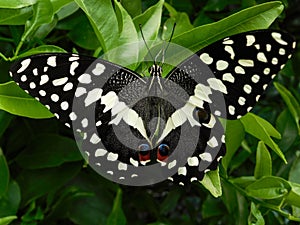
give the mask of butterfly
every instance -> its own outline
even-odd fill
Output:
[[[272,30],[257,30],[234,35],[220,40],[202,49],[183,61],[169,72],[166,77],[162,77],[163,66],[155,62],[149,69],[150,77],[144,77],[131,70],[102,59],[68,53],[48,53],[29,56],[14,62],[10,69],[10,75],[21,88],[43,104],[64,124],[80,134],[77,142],[91,167],[105,177],[119,183],[139,186],[159,182],[167,178],[180,185],[186,185],[194,181],[201,180],[206,172],[217,168],[219,161],[226,153],[224,129],[217,117],[233,120],[238,119],[251,110],[271,81],[287,62],[296,46],[295,39],[285,32]]]

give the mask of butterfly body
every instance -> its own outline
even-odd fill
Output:
[[[133,71],[104,60],[70,54],[45,54],[33,56],[15,62],[11,68],[11,75],[21,88],[44,104],[59,120],[81,134],[81,151],[88,156],[89,164],[102,175],[117,182],[134,185],[144,185],[158,182],[167,178],[182,185],[202,179],[206,171],[216,169],[219,161],[225,153],[225,141],[224,130],[217,117],[235,120],[250,111],[268,85],[289,58],[295,46],[294,39],[284,32],[268,30],[243,33],[223,39],[201,50],[188,58],[174,68],[166,77],[162,77],[162,67],[155,62],[149,69],[150,77],[143,77]]]

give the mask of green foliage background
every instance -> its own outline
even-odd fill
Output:
[[[249,30],[272,28],[287,30],[299,40],[300,5],[298,0],[271,1],[249,0],[173,0],[164,2],[163,0],[122,0],[122,2],[107,0],[0,0],[0,190],[0,225],[13,224],[32,225],[37,224],[128,225],[219,224],[229,225],[298,224],[300,220],[300,93],[299,77],[300,53],[299,48],[251,113],[238,120],[227,122],[226,138],[227,152],[218,171],[208,173],[203,181],[192,185],[189,190],[166,182],[146,187],[128,187],[115,184],[103,178],[94,172],[85,164],[69,129],[62,125],[40,104],[20,89],[9,77],[8,70],[12,61],[18,58],[34,54],[48,52],[77,52],[81,54],[97,56],[124,44],[141,40],[141,35],[137,25],[142,24],[142,28],[147,40],[158,42],[169,38],[174,22],[178,23],[172,42],[196,51],[224,37]],[[146,49],[124,49],[124,53],[130,53],[125,62],[122,54],[108,56],[109,60],[116,63],[127,64],[145,56]],[[132,69],[136,69],[138,65],[132,65]]]

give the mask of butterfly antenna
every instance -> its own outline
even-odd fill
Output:
[[[151,53],[150,48],[148,46],[143,33],[142,29],[142,25],[140,23],[139,26],[142,38],[149,53],[151,57],[155,64],[156,64],[156,63],[155,59]]]
[[[176,25],[176,23],[174,23],[172,30],[172,32],[166,48],[163,50],[162,55],[162,61],[160,66],[162,66],[164,62],[165,54],[165,53],[167,50],[170,44],[173,37]]]

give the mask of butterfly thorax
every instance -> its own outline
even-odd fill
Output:
[[[155,94],[155,95],[162,94],[163,88],[161,80],[162,78],[162,67],[155,63],[148,70],[151,76],[150,82],[149,85],[149,95],[151,92]]]

